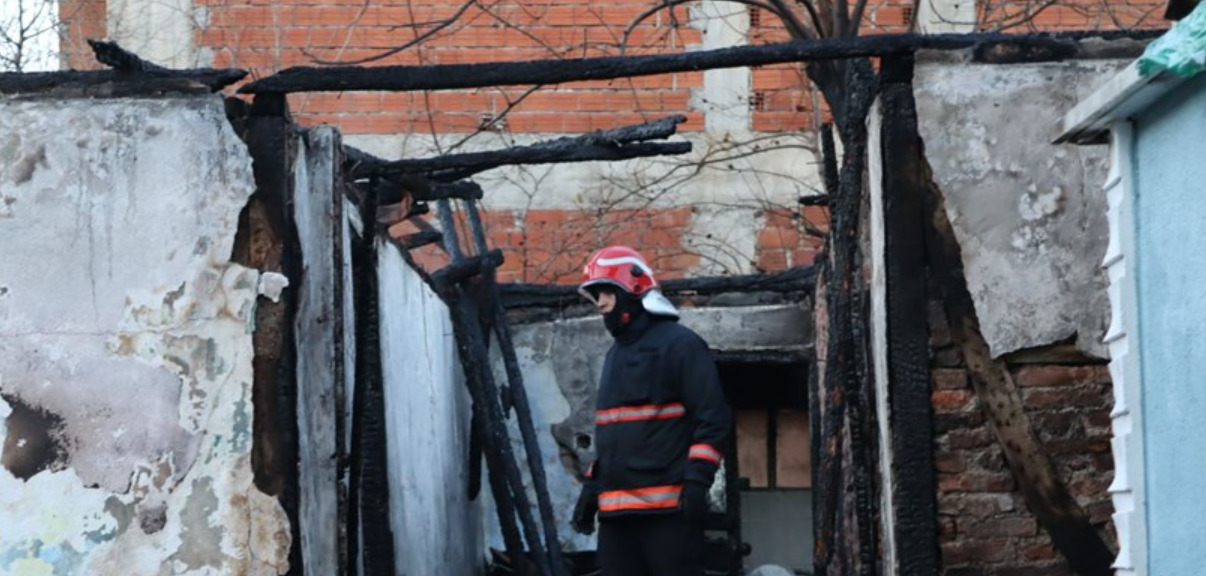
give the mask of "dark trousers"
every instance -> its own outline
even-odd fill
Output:
[[[598,558],[602,576],[703,576],[704,531],[701,523],[691,522],[681,513],[652,515],[634,515],[600,520],[598,539]]]

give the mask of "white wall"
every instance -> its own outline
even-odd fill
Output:
[[[289,523],[277,501],[254,488],[250,461],[252,425],[252,333],[259,272],[229,262],[240,211],[254,189],[249,153],[227,123],[220,97],[201,96],[142,100],[0,100],[0,421],[0,574],[284,574],[290,543]]]
[[[468,446],[471,405],[460,371],[448,308],[407,263],[394,245],[382,243],[378,247],[382,363],[384,372],[391,515],[397,561],[397,575],[474,574],[481,568],[483,556],[478,506],[468,500]]]

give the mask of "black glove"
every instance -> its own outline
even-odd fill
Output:
[[[689,481],[685,483],[682,495],[682,507],[684,514],[689,521],[696,522],[703,522],[706,517],[709,510],[709,506],[707,498],[709,487],[696,482]]]
[[[594,481],[586,480],[576,504],[571,522],[573,529],[580,534],[587,535],[593,534],[595,527],[595,520],[598,510],[598,492]]]

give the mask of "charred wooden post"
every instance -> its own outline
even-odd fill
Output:
[[[1088,515],[1071,494],[1044,451],[1027,414],[1019,391],[1004,361],[994,359],[982,332],[963,269],[960,248],[945,210],[942,192],[933,180],[930,168],[923,158],[922,165],[927,185],[927,242],[930,264],[940,278],[944,305],[952,337],[961,349],[973,389],[1028,507],[1051,537],[1054,545],[1075,572],[1083,576],[1107,576],[1112,574],[1113,553],[1090,522]]]
[[[818,440],[822,447],[821,464],[817,472],[820,498],[815,563],[819,574],[874,574],[876,570],[876,500],[870,479],[875,435],[870,401],[871,393],[867,371],[868,353],[864,291],[859,285],[859,220],[867,146],[866,117],[876,91],[876,82],[868,60],[858,60],[847,68],[847,84],[851,89],[840,125],[844,147],[844,156],[837,194],[831,201],[831,231],[826,293],[826,328],[825,371],[822,379],[821,436]],[[853,484],[853,502],[848,502],[844,487]],[[843,430],[848,430],[850,436],[843,439]],[[842,449],[849,444],[849,454]],[[844,511],[849,504],[853,511]]]
[[[900,576],[935,576],[940,570],[937,515],[936,486],[933,452],[933,413],[931,398],[930,362],[925,250],[925,190],[921,165],[922,153],[912,84],[913,60],[911,54],[886,58],[882,62],[882,125],[880,153],[883,160],[884,254],[887,287],[886,302],[888,357],[887,387],[891,400],[891,435],[893,508],[896,549],[895,558]]]
[[[381,357],[378,280],[377,231],[374,222],[377,206],[373,195],[367,195],[359,208],[364,230],[353,253],[354,282],[356,309],[356,388],[353,394],[352,448],[349,494],[348,558],[360,558],[366,574],[394,574],[395,563],[388,484],[387,440],[385,418],[384,381]]]
[[[283,291],[278,301],[263,299],[256,304],[255,317],[252,398],[254,416],[251,458],[255,484],[263,492],[278,498],[289,519],[294,542],[300,542],[299,505],[296,345],[294,329],[298,306],[297,289]],[[240,264],[267,272],[276,272],[291,278],[301,278],[300,244],[291,206],[294,187],[292,168],[299,142],[290,127],[287,106],[282,96],[256,97],[243,137],[252,156],[256,190],[241,215],[233,259]],[[300,546],[294,546],[290,554],[290,565],[302,568]]]
[[[472,299],[466,297],[461,287],[455,286],[443,293],[449,305],[456,341],[473,405],[473,423],[478,427],[477,432],[487,463],[487,473],[508,555],[512,560],[518,573],[526,575],[532,573],[524,558],[524,549],[516,519],[517,514],[530,548],[537,557],[540,574],[549,575],[547,563],[522,482],[497,400],[497,390],[487,363],[488,351],[485,347],[478,319],[479,311]],[[444,234],[444,247],[454,265],[463,259],[449,200],[441,200],[439,214]]]
[[[957,50],[995,45],[1047,47],[1053,52],[1069,44],[1079,51],[1076,40],[1087,38],[1131,38],[1135,32],[1081,32],[1053,34],[892,34],[820,39],[663,55],[629,56],[425,66],[343,67],[295,67],[245,85],[239,93],[343,91],[409,91],[459,89],[522,85],[544,85],[587,80],[602,80],[721,68],[756,66],[794,62],[841,60],[909,53],[919,50]]]
[[[509,386],[509,393],[504,398],[509,398],[515,412],[524,446],[529,469],[533,482],[547,549],[552,576],[567,576],[540,448],[532,418],[531,409],[505,311],[500,302],[497,284],[492,273],[486,275],[485,298],[490,308],[487,313],[492,316],[493,329],[498,338]],[[488,249],[484,227],[477,209],[472,203],[467,203],[468,217],[477,251],[485,254]]]

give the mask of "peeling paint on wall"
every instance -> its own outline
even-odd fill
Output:
[[[252,326],[260,274],[229,261],[240,212],[254,188],[249,154],[227,122],[218,96],[142,100],[0,101],[0,247],[0,429],[0,574],[283,574],[288,568],[289,526],[280,504],[253,487],[250,463]]]
[[[984,334],[994,355],[1072,340],[1083,353],[1105,357],[1104,337],[1108,310],[1104,273],[1100,266],[1107,241],[1104,196],[1099,192],[1106,175],[1104,152],[1090,147],[1073,148],[1051,145],[1052,127],[1082,97],[1126,63],[1110,61],[1002,65],[930,63],[918,66],[915,83],[920,131],[935,180],[944,193],[947,211],[962,250],[965,272]]]

